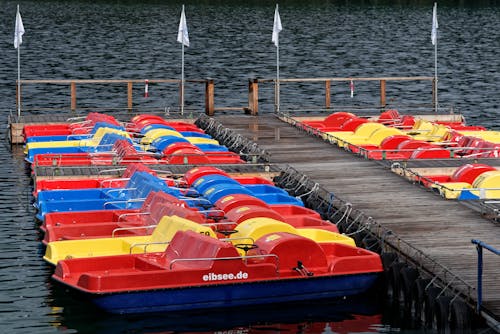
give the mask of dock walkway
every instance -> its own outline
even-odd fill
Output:
[[[411,245],[417,252],[413,254],[401,254],[406,258],[432,274],[439,275],[442,282],[450,287],[457,285],[459,290],[472,290],[463,291],[465,295],[469,294],[474,298],[477,281],[477,251],[470,239],[478,239],[496,248],[500,248],[500,226],[494,221],[483,218],[480,213],[457,201],[448,200],[391,172],[387,164],[361,158],[306,133],[282,121],[274,115],[254,117],[248,116],[222,115],[215,118],[222,125],[255,142],[270,154],[270,162],[276,164],[289,165],[357,209],[363,212],[383,227],[388,229],[398,236],[397,240]],[[500,287],[498,257],[484,252],[485,261],[483,291],[483,309],[496,321],[500,320]],[[415,254],[419,254],[432,262],[410,258]],[[435,266],[447,269],[441,276]],[[498,158],[495,164],[500,165]]]

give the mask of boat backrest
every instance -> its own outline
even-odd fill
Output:
[[[215,206],[220,209],[226,212],[236,207],[246,205],[254,205],[264,207],[270,207],[267,203],[260,199],[254,196],[245,194],[231,194],[221,197],[217,202],[216,200]]]
[[[495,194],[500,194],[500,171],[496,170],[492,171],[488,171],[481,174],[476,178],[472,184],[472,188],[476,188],[481,189],[479,188],[488,189],[496,189]],[[493,197],[489,197],[487,198],[491,198]],[[494,197],[497,198],[499,197]]]
[[[191,169],[184,174],[184,178],[188,185],[190,186],[199,178],[205,175],[216,174],[224,175],[229,177],[229,175],[224,171],[216,167],[208,166],[204,166],[200,167],[196,167]]]
[[[354,132],[355,137],[356,136],[368,138],[373,132],[381,128],[385,127],[383,124],[374,122],[367,122],[363,124],[362,123],[359,127],[358,126]]]
[[[199,178],[195,181],[193,182],[191,186],[201,193],[203,192],[211,186],[213,185],[220,184],[230,184],[239,185],[239,183],[235,180],[227,176],[219,174],[209,174],[211,175],[206,175]]]
[[[261,217],[265,217],[274,219],[278,221],[284,222],[285,218],[276,211],[270,208],[256,205],[242,205],[234,208],[226,212],[225,216],[229,222],[239,223],[243,221],[247,220],[251,218]]]
[[[122,126],[118,124],[114,124],[107,122],[103,121],[99,121],[97,122],[96,122],[90,132],[90,134],[92,134],[96,133],[99,128],[110,128],[125,131],[125,128]]]
[[[242,194],[253,195],[251,191],[247,190],[246,188],[239,184],[229,184],[216,184],[210,187],[203,192],[203,196],[209,200],[213,204],[218,200],[224,196],[231,194]]]
[[[339,127],[345,123],[347,120],[357,117],[353,114],[348,112],[336,112],[332,114],[325,118],[323,122],[326,127]]]
[[[375,130],[367,139],[367,144],[375,145],[376,146],[380,146],[384,139],[385,139],[390,136],[399,135],[403,135],[402,131],[396,128],[390,127],[386,127]]]
[[[164,242],[171,241],[173,237],[177,231],[186,231],[190,230],[195,232],[201,234],[214,238],[216,238],[215,232],[209,227],[201,225],[193,221],[175,215],[173,216],[165,216],[159,221],[157,226],[153,232],[151,236],[151,242]]]
[[[343,131],[352,131],[354,132],[357,128],[363,124],[367,123],[370,121],[368,119],[364,118],[355,117],[355,118],[348,119],[340,126],[340,130]]]
[[[275,219],[264,217],[255,217],[243,221],[237,225],[237,232],[232,235],[235,240],[239,238],[244,239],[249,239],[245,243],[251,240],[255,241],[261,237],[266,234],[278,232],[287,232],[293,234],[298,234],[297,230],[292,226],[284,222]],[[236,243],[241,243],[241,241],[236,241]]]
[[[399,113],[396,109],[391,109],[385,111],[380,114],[377,120],[378,123],[387,124],[392,124],[399,123],[401,118],[400,114]]]
[[[169,188],[165,181],[151,174],[146,172],[139,171],[135,172],[125,187],[133,189],[127,193],[129,198],[146,198],[150,192],[155,191],[162,191],[169,192]]]
[[[455,170],[450,179],[451,182],[463,182],[467,183],[472,184],[477,177],[483,173],[489,171],[493,171],[497,169],[489,165],[476,163],[474,164],[466,164],[461,166]]]
[[[165,216],[176,216],[193,221],[199,224],[206,223],[206,217],[196,209],[190,208],[182,205],[170,203],[163,203],[154,208],[156,209],[151,212],[151,218],[153,223],[161,220]]]
[[[351,246],[356,247],[354,239],[346,235],[323,229],[313,228],[298,228],[297,230],[298,234],[302,236],[310,239],[318,243],[338,243],[345,244]]]
[[[166,259],[169,263],[170,269],[206,269],[212,267],[217,258],[237,258],[239,255],[234,246],[229,243],[192,231],[177,231],[165,252]]]
[[[141,163],[130,163],[125,170],[122,175],[123,178],[131,178],[134,173],[138,171],[141,171],[149,173],[153,175],[157,175],[158,174],[147,166]]]

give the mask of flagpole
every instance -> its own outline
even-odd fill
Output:
[[[21,76],[20,71],[20,43],[17,47],[17,65],[18,73],[17,86],[18,90],[17,95],[17,107],[18,105],[17,111],[17,115],[19,119],[21,112],[21,84],[20,80]],[[16,18],[17,21],[17,16],[20,15],[19,12],[19,5],[17,5],[17,9]]]
[[[436,38],[435,49],[435,55],[434,59],[435,65],[435,94],[435,98],[434,105],[435,111],[437,114],[438,108],[438,76],[437,57],[437,40]]]
[[[279,64],[279,43],[277,47],[276,64],[276,101],[277,107],[276,105],[276,110],[279,114],[280,110],[280,83]]]
[[[438,110],[438,76],[437,57],[438,35],[438,31],[437,8],[437,2],[434,3],[433,12],[432,24],[431,39],[432,43],[434,46],[434,68],[435,72],[434,77],[434,110],[437,114]]]
[[[185,114],[184,113],[184,45],[182,42],[182,49],[181,64],[182,62],[181,69],[181,115]],[[183,9],[184,11],[184,8]]]
[[[17,81],[18,91],[17,97],[18,101],[17,102],[18,107],[17,114],[19,119],[21,112],[21,86],[20,77],[21,79],[20,70],[20,47],[18,47],[17,57],[18,67],[18,77]]]
[[[275,97],[275,111],[278,112],[280,111],[280,85],[279,62],[279,34],[282,29],[281,20],[279,15],[278,4],[276,4],[273,27],[272,41],[276,47],[276,74]]]
[[[181,84],[180,99],[181,115],[185,114],[184,113],[184,88],[185,84],[184,73],[184,60],[185,46],[189,47],[189,40],[188,31],[185,14],[185,8],[183,4],[182,6],[181,17],[180,17],[178,33],[177,37],[177,41],[182,44],[181,51],[182,54],[181,59]]]

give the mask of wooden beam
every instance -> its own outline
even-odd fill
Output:
[[[386,105],[386,80],[380,80],[380,105],[381,107],[385,107]]]
[[[71,110],[74,111],[76,110],[76,83],[73,81],[70,82],[71,100]]]
[[[128,111],[132,111],[133,107],[133,82],[129,81],[127,83],[127,103]]]
[[[214,114],[215,109],[214,104],[214,80],[212,79],[208,79],[206,80],[205,89],[205,111],[206,115],[211,116],[215,115]]]
[[[250,79],[249,82],[249,87],[248,104],[248,108],[250,111],[251,115],[258,115],[258,79]]]
[[[330,109],[331,105],[331,80],[326,80],[325,83],[325,107],[326,109]]]

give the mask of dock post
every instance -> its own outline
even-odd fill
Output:
[[[331,103],[331,80],[326,80],[325,83],[325,105],[326,109],[330,109]]]
[[[214,80],[212,79],[206,79],[205,84],[205,111],[206,115],[211,116],[215,115],[214,114]]]
[[[380,80],[380,104],[381,108],[385,108],[386,104],[386,80]]]
[[[70,82],[71,100],[71,111],[75,111],[76,109],[76,84],[73,80],[72,82]]]
[[[251,115],[257,116],[258,112],[258,79],[249,79],[249,87],[248,104],[248,108],[250,111]]]
[[[127,107],[129,112],[131,112],[133,107],[133,83],[132,81],[128,81],[127,84]]]

